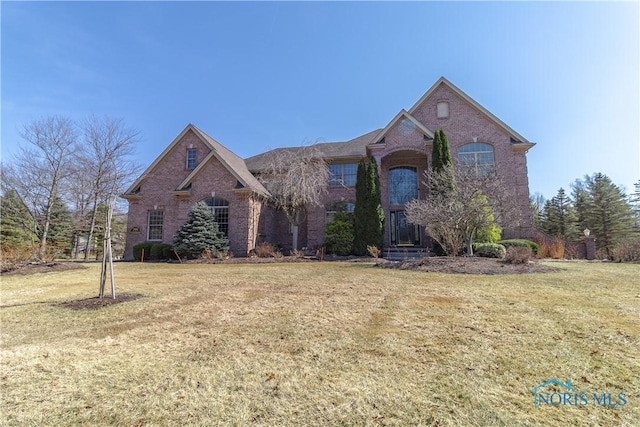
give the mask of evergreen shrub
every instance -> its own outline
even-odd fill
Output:
[[[153,244],[154,243],[148,242],[144,242],[133,246],[133,257],[135,261],[141,261],[143,250],[144,252],[144,258],[146,259],[150,259],[150,250]]]
[[[325,241],[326,253],[342,256],[350,255],[353,251],[354,241],[354,230],[353,215],[346,212],[338,211],[332,221],[325,226]]]
[[[506,250],[503,245],[494,243],[475,243],[473,245],[474,255],[480,257],[497,258],[504,259],[506,254]]]
[[[539,251],[539,245],[532,241],[524,239],[510,239],[506,240],[502,240],[497,242],[505,247],[509,247],[514,246],[521,247],[528,247],[532,251],[534,255],[538,255]]]

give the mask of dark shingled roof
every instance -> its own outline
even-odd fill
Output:
[[[321,154],[321,158],[328,160],[333,160],[343,158],[361,158],[367,155],[366,146],[374,142],[372,139],[382,130],[378,129],[353,139],[346,142],[335,142],[314,144],[314,146]],[[288,147],[276,149],[245,159],[245,163],[250,172],[259,172],[265,168],[267,160],[277,152],[283,150],[294,151],[302,149],[304,147]]]

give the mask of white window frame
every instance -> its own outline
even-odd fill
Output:
[[[192,148],[188,148],[190,149],[187,149],[186,160],[186,164],[185,166],[187,170],[194,170],[197,165],[197,153],[196,149]],[[193,154],[193,158],[189,157],[192,152]],[[190,161],[194,162],[191,166]]]
[[[158,209],[153,209],[148,211],[147,224],[147,241],[163,241],[164,225],[164,210]],[[153,239],[152,237],[152,229],[157,232],[159,227],[159,234],[160,238],[156,238],[155,234]],[[156,217],[154,223],[152,223],[152,215],[155,216],[159,215],[160,219],[159,224]]]

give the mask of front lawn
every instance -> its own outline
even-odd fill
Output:
[[[302,425],[404,426],[637,425],[640,418],[640,265],[578,262],[548,263],[564,269],[560,272],[498,276],[432,273],[375,268],[370,264],[339,262],[275,264],[181,264],[116,263],[117,292],[144,295],[137,299],[96,309],[73,310],[65,303],[97,295],[99,267],[25,276],[1,277],[0,425],[7,426],[117,425],[121,426]],[[532,388],[550,379],[571,382],[573,395],[585,393],[589,404],[534,405]],[[592,394],[612,393],[611,405],[595,404]],[[568,391],[551,385],[547,393]]]

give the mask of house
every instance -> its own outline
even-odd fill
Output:
[[[323,207],[311,209],[300,228],[298,246],[311,248],[323,246],[325,224],[330,220],[338,203],[353,209],[357,166],[359,159],[373,157],[377,160],[381,184],[382,204],[385,214],[384,248],[399,247],[428,248],[431,242],[421,228],[406,221],[404,204],[412,199],[426,197],[426,189],[423,183],[423,172],[429,167],[434,131],[444,129],[450,144],[452,156],[468,164],[492,169],[509,184],[509,190],[526,218],[530,218],[526,153],[534,145],[471,98],[445,78],[440,78],[410,109],[401,111],[384,127],[345,142],[324,143],[316,145],[329,167],[331,178]],[[129,201],[128,228],[125,258],[131,258],[133,245],[146,241],[171,243],[178,228],[186,221],[189,210],[197,202],[204,201],[211,207],[220,228],[228,236],[232,253],[236,256],[246,256],[259,242],[266,241],[281,245],[285,250],[291,247],[291,229],[284,214],[274,210],[263,201],[268,193],[255,176],[261,169],[269,152],[243,160],[194,125],[189,124],[171,143],[122,196]],[[531,221],[514,229],[505,230],[505,237],[525,237],[531,234]]]

